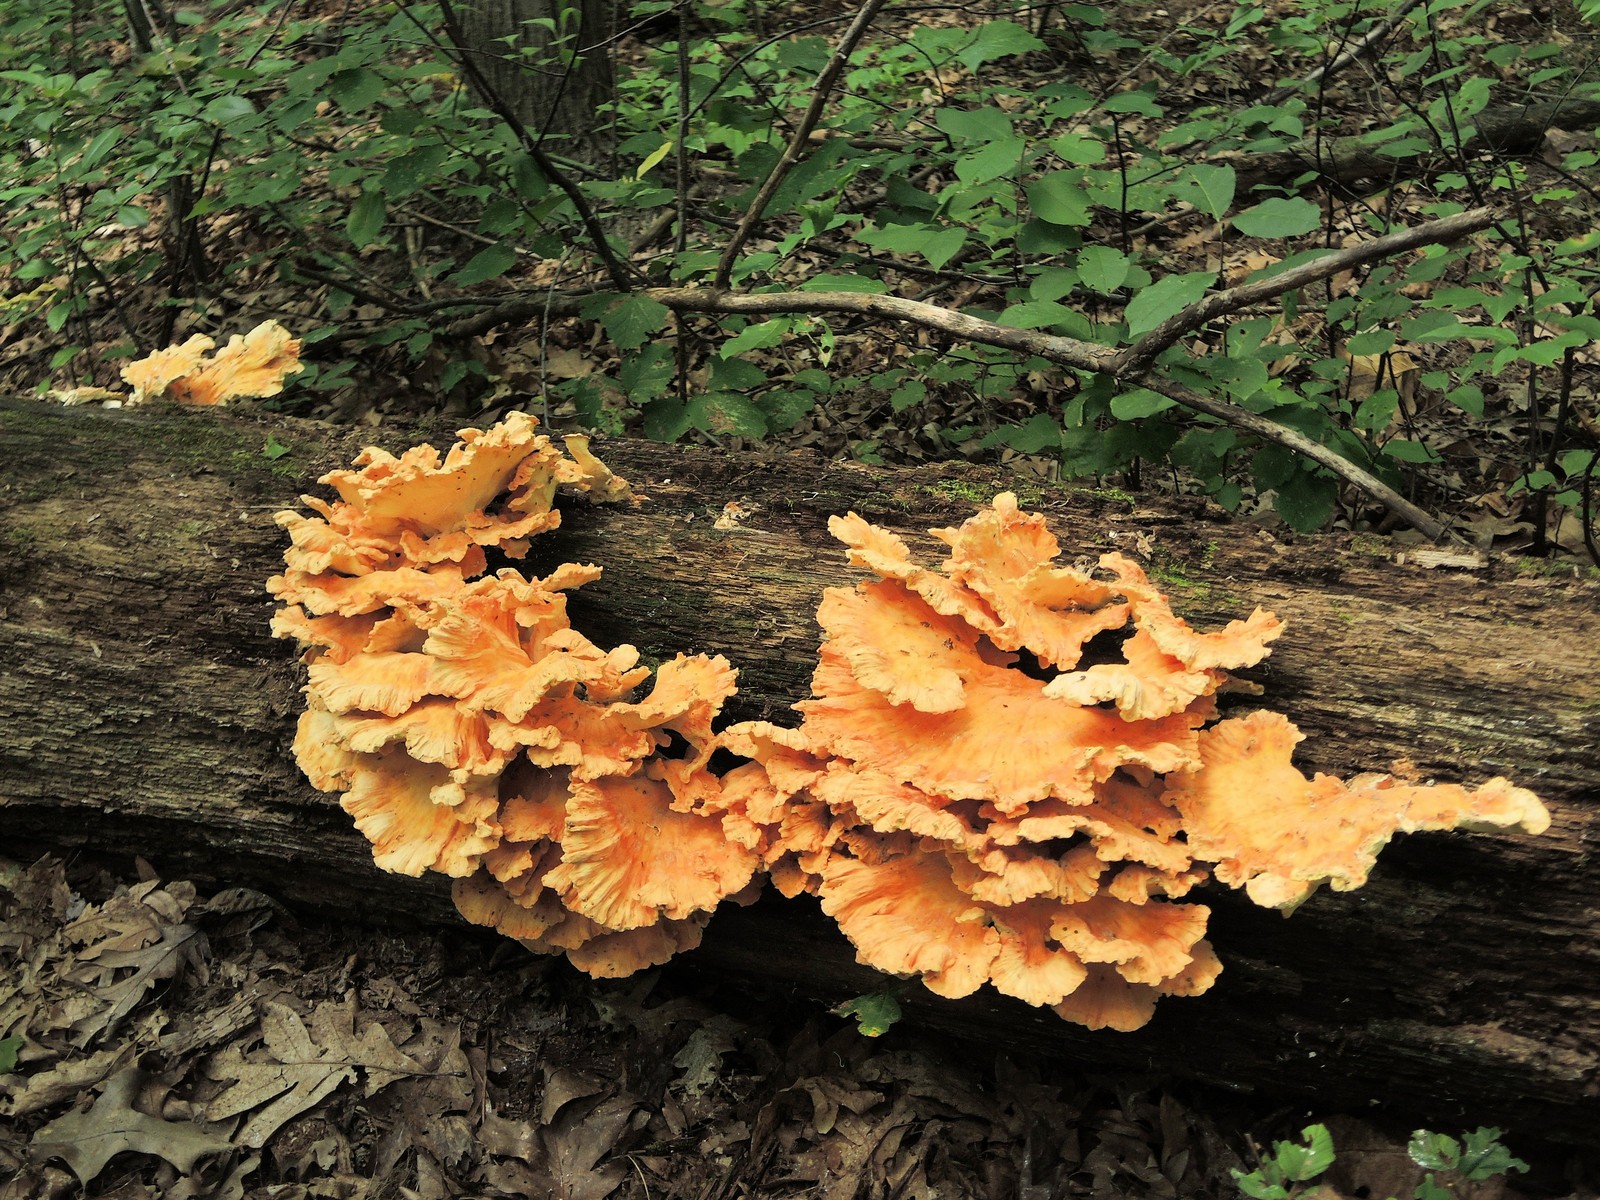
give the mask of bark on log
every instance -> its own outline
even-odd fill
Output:
[[[1383,146],[1358,135],[1321,141],[1309,140],[1282,152],[1234,156],[1240,190],[1271,183],[1285,184],[1311,171],[1325,180],[1352,187],[1364,180],[1412,179],[1427,171],[1451,169],[1484,153],[1516,158],[1536,152],[1550,128],[1590,130],[1600,121],[1600,102],[1570,98],[1559,101],[1491,108],[1476,115],[1470,123],[1477,131],[1459,150],[1397,157],[1383,152]]]
[[[1204,997],[1167,1000],[1139,1034],[1090,1033],[991,994],[952,1004],[909,990],[911,1020],[1008,1052],[1056,1054],[1091,1069],[1159,1075],[1367,1110],[1370,1105],[1443,1129],[1487,1120],[1594,1145],[1600,1029],[1600,862],[1588,848],[1600,831],[1600,588],[1512,572],[1455,574],[1398,564],[1376,539],[1279,537],[1180,503],[1022,486],[1024,504],[1049,512],[1068,555],[1146,551],[1179,610],[1204,627],[1267,605],[1290,626],[1255,678],[1308,735],[1302,765],[1349,774],[1407,757],[1427,776],[1473,781],[1501,772],[1541,791],[1556,819],[1545,837],[1430,835],[1391,847],[1363,891],[1315,896],[1289,923],[1220,889],[1206,897],[1225,974]],[[270,516],[369,440],[396,451],[425,437],[446,445],[451,427],[354,432],[263,414],[71,410],[0,401],[0,436],[8,461],[0,512],[0,854],[80,850],[146,857],[167,875],[258,886],[295,903],[338,907],[360,918],[456,922],[444,882],[382,875],[332,798],[310,790],[288,754],[302,678],[290,645],[270,640],[264,580],[278,567],[283,541]],[[826,532],[826,516],[853,508],[908,535],[961,519],[1006,481],[968,466],[891,473],[796,455],[767,458],[612,441],[601,454],[649,497],[637,507],[572,505],[562,530],[536,540],[530,570],[569,560],[603,562],[607,576],[572,597],[573,622],[603,645],[631,640],[647,655],[722,651],[743,670],[737,716],[779,717],[806,689],[818,637],[811,616],[823,586],[857,579]],[[774,900],[720,913],[681,970],[838,997],[881,987],[812,904]],[[712,519],[731,500],[753,513],[737,530],[716,531]],[[269,433],[292,452],[272,463],[261,454]]]

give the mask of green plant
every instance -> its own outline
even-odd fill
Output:
[[[1511,1155],[1500,1141],[1502,1130],[1484,1126],[1458,1139],[1424,1130],[1415,1131],[1408,1145],[1409,1156],[1428,1172],[1412,1193],[1415,1200],[1454,1200],[1458,1183],[1479,1183],[1512,1172],[1527,1172],[1528,1164]],[[1254,1200],[1292,1200],[1318,1179],[1335,1162],[1335,1148],[1330,1133],[1324,1125],[1310,1125],[1302,1131],[1303,1142],[1278,1141],[1253,1172],[1233,1170],[1233,1176],[1242,1193]]]
[[[902,1010],[898,1000],[898,995],[902,987],[886,991],[859,996],[837,1006],[831,1010],[835,1015],[855,1018],[860,1033],[868,1038],[881,1036],[902,1019]]]
[[[965,25],[912,23],[876,5],[767,30],[754,5],[700,3],[674,10],[655,43],[631,52],[605,120],[618,134],[613,171],[566,161],[476,81],[445,6],[412,2],[360,7],[331,25],[221,0],[198,0],[139,33],[111,0],[0,0],[9,38],[0,51],[0,267],[7,319],[37,320],[55,337],[50,370],[112,362],[269,284],[298,297],[311,366],[300,388],[350,388],[349,354],[401,364],[419,388],[463,403],[533,391],[583,424],[659,437],[769,437],[871,402],[885,425],[913,426],[933,454],[1016,453],[1055,458],[1064,477],[1135,484],[1158,468],[1230,509],[1270,505],[1297,530],[1360,514],[1361,492],[1430,533],[1452,493],[1489,492],[1527,513],[1538,554],[1562,513],[1574,514],[1593,544],[1596,450],[1574,377],[1600,322],[1595,312],[1593,151],[1573,148],[1549,165],[1487,155],[1480,125],[1501,109],[1596,94],[1574,43],[1492,40],[1474,20],[1487,0],[1315,2],[1279,19],[1241,2],[1222,20],[1142,34],[1137,9],[1063,5],[1042,25],[1003,11]],[[1365,127],[1352,118],[1330,45],[1360,48],[1381,94]],[[604,335],[581,369],[552,362],[551,323],[578,318]],[[1205,104],[1261,70],[1261,46],[1286,84],[1249,105]],[[514,51],[527,70],[560,74],[572,48]],[[538,337],[478,344],[481,334],[529,320]],[[1382,235],[1434,220],[1440,233],[1398,245]],[[1293,148],[1292,169],[1262,177],[1253,164]],[[662,19],[662,0],[641,0],[627,22]],[[1334,264],[1329,251],[1349,241],[1378,249]],[[888,441],[869,429],[849,441],[869,457]],[[546,23],[557,34],[572,24],[559,2]]]
[[[1274,1143],[1271,1154],[1263,1156],[1257,1170],[1248,1173],[1235,1169],[1232,1176],[1242,1192],[1253,1200],[1288,1200],[1303,1190],[1301,1185],[1314,1181],[1334,1163],[1335,1152],[1331,1136],[1324,1125],[1311,1125],[1302,1130],[1303,1143],[1280,1141]]]

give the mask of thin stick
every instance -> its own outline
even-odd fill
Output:
[[[1372,46],[1392,32],[1422,0],[1405,0],[1398,9],[1331,62],[1313,71],[1300,81],[1276,89],[1257,103],[1269,106],[1277,105],[1297,92],[1322,80],[1330,78],[1367,53]]]
[[[712,286],[718,291],[728,289],[734,263],[788,173],[798,161],[820,119],[837,81],[854,49],[886,0],[867,0],[840,40],[832,56],[818,77],[810,104],[779,159],[770,172],[719,258]]]
[[[1014,329],[951,309],[896,296],[843,292],[785,292],[733,293],[721,287],[647,288],[638,292],[679,313],[768,315],[790,313],[847,313],[938,331],[963,340],[1005,348],[1080,371],[1115,376],[1123,385],[1142,385],[1194,411],[1201,412],[1311,459],[1373,498],[1430,538],[1439,540],[1448,534],[1445,526],[1369,472],[1309,438],[1268,418],[1151,374],[1155,358],[1185,334],[1226,313],[1306,285],[1350,267],[1421,246],[1452,240],[1493,224],[1494,212],[1482,207],[1329,254],[1289,271],[1215,294],[1185,308],[1132,345],[1120,349],[1036,331]],[[458,320],[446,328],[448,336],[471,336],[508,321],[532,317],[543,308],[545,318],[576,315],[586,296],[570,295],[533,302],[523,298]]]
[[[1114,373],[1142,372],[1152,364],[1158,355],[1185,335],[1216,318],[1262,301],[1309,285],[1345,270],[1423,246],[1453,241],[1494,224],[1496,217],[1492,209],[1483,207],[1387,234],[1373,240],[1340,250],[1274,275],[1211,294],[1183,309],[1119,352]]]
[[[1164,378],[1144,376],[1134,379],[1123,377],[1120,382],[1138,384],[1173,400],[1181,406],[1216,417],[1228,424],[1275,443],[1319,463],[1340,478],[1360,489],[1434,542],[1443,540],[1449,532],[1443,524],[1363,468],[1294,429],[1277,423],[1267,417],[1203,394]]]

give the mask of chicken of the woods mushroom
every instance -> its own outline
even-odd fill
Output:
[[[1056,564],[1059,548],[1041,516],[1019,511],[1014,495],[1004,494],[960,527],[932,531],[950,550],[936,570],[917,565],[904,541],[852,514],[830,522],[852,561],[880,578],[826,593],[818,615],[826,636],[798,730],[751,722],[725,730],[723,744],[752,761],[726,774],[717,800],[729,838],[755,854],[784,894],[815,893],[867,964],[898,976],[918,976],[940,996],[961,997],[985,984],[1092,1028],[1134,1029],[1149,1021],[1159,996],[1203,993],[1222,969],[1205,937],[1208,909],[1183,899],[1209,875],[1287,913],[1323,884],[1346,890],[1364,882],[1376,854],[1396,831],[1500,826],[1542,831],[1550,819],[1535,795],[1497,778],[1479,788],[1404,785],[1386,777],[1306,779],[1289,761],[1299,732],[1275,712],[1219,719],[1216,695],[1241,685],[1227,671],[1260,663],[1282,624],[1263,610],[1209,634],[1188,627],[1134,562],[1113,552],[1088,573]]]
[[[294,753],[314,786],[337,793],[383,869],[414,875],[431,870],[453,877],[455,903],[469,920],[496,928],[537,952],[560,953],[594,976],[623,976],[697,944],[712,909],[723,899],[747,895],[760,860],[753,849],[725,839],[719,817],[700,811],[719,789],[707,766],[713,747],[712,722],[734,688],[735,672],[723,658],[679,656],[650,674],[631,645],[605,651],[569,626],[564,592],[599,577],[600,568],[566,563],[540,579],[507,567],[488,573],[488,559],[522,559],[532,537],[559,525],[553,499],[561,486],[607,501],[625,498],[628,487],[595,459],[583,437],[566,438],[567,457],[521,413],[488,430],[467,429],[443,460],[432,446],[415,447],[398,458],[375,448],[323,478],[338,499],[302,498],[314,515],[287,510],[276,516],[293,543],[269,589],[283,604],[271,623],[275,635],[298,640],[310,675]]]

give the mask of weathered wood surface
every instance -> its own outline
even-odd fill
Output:
[[[1470,122],[1476,131],[1457,152],[1398,157],[1383,153],[1382,145],[1358,136],[1308,140],[1286,151],[1234,156],[1241,190],[1269,183],[1285,184],[1309,172],[1339,184],[1354,185],[1364,180],[1379,181],[1413,178],[1468,162],[1485,152],[1508,157],[1525,157],[1537,151],[1551,128],[1586,132],[1600,122],[1600,102],[1569,97],[1563,100],[1489,108],[1477,114]]]
[[[1228,970],[1206,997],[1166,1001],[1151,1026],[1137,1034],[1089,1033],[992,995],[951,1004],[910,991],[912,1020],[976,1040],[989,1052],[1054,1053],[1092,1070],[1154,1074],[1364,1109],[1369,1103],[1445,1129],[1469,1120],[1521,1123],[1557,1140],[1600,1141],[1595,1077],[1600,1048],[1600,866],[1590,849],[1600,829],[1600,589],[1495,569],[1462,575],[1395,564],[1379,542],[1278,536],[1180,504],[1076,491],[1023,492],[1024,503],[1048,511],[1070,557],[1118,548],[1149,561],[1179,609],[1203,627],[1269,605],[1290,624],[1256,678],[1307,734],[1302,765],[1347,773],[1409,758],[1425,775],[1473,781],[1502,772],[1542,792],[1556,818],[1547,836],[1425,836],[1391,847],[1365,890],[1316,896],[1288,922],[1218,889],[1211,928]],[[291,902],[338,908],[356,919],[454,921],[444,882],[382,875],[332,799],[309,789],[288,754],[301,680],[292,647],[267,636],[271,604],[261,585],[278,564],[283,540],[270,515],[369,440],[396,451],[420,439],[418,429],[351,432],[264,414],[122,413],[0,402],[0,803],[0,854],[79,850],[148,858],[163,874],[259,886]],[[535,542],[532,569],[571,559],[604,563],[607,577],[573,596],[573,621],[603,645],[630,640],[648,655],[725,652],[743,671],[738,716],[778,716],[805,691],[818,636],[811,619],[821,588],[856,578],[826,532],[826,516],[853,508],[908,535],[964,518],[1000,477],[967,467],[900,472],[612,441],[602,453],[648,497],[636,507],[569,505],[565,528]],[[814,905],[772,901],[721,913],[680,969],[837,998],[877,986]],[[712,521],[730,500],[752,511],[740,528],[719,532]],[[269,431],[292,452],[273,464],[261,455]],[[442,446],[451,427],[424,431]]]

